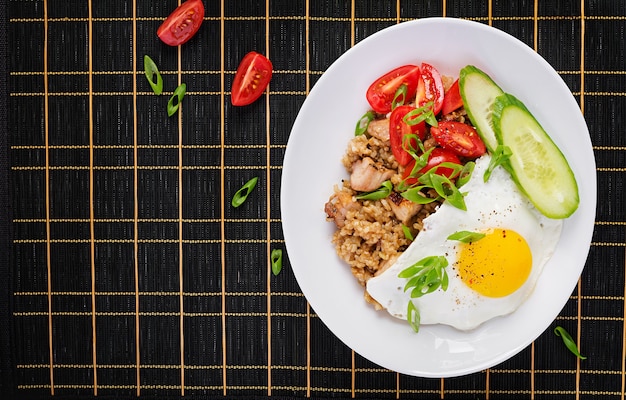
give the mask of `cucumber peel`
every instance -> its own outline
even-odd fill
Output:
[[[503,94],[495,98],[493,109],[493,121],[497,142],[511,149],[512,154],[503,165],[511,174],[512,178],[520,189],[542,214],[550,218],[558,219],[567,218],[575,212],[579,204],[578,187],[573,173],[566,159],[558,147],[522,102],[510,94]]]
[[[488,150],[492,153],[496,150],[498,144],[493,123],[493,107],[496,98],[504,93],[502,89],[485,73],[478,68],[472,65],[468,65],[461,69],[459,75],[459,91],[461,95],[465,109],[470,119],[474,125],[478,133]]]

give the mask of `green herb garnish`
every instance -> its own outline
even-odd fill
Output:
[[[409,227],[403,224],[402,223],[402,228],[404,235],[407,240],[413,241],[414,239],[413,235]]]
[[[438,289],[447,290],[449,280],[446,269],[448,262],[446,258],[442,256],[430,256],[422,259],[398,273],[399,278],[409,279],[404,288],[405,293],[410,291],[411,300],[409,300],[407,308],[407,320],[416,333],[419,329],[420,319],[419,311],[413,303],[412,299],[420,297],[426,294],[431,293]]]
[[[178,110],[184,96],[186,92],[186,85],[187,84],[183,83],[177,87],[170,98],[167,105],[167,112],[170,117],[175,114]]]
[[[454,240],[459,241],[464,243],[468,243],[475,242],[485,237],[485,233],[466,231],[458,231],[446,237],[449,240]]]
[[[410,126],[416,125],[424,121],[430,125],[435,127],[439,126],[435,115],[433,111],[433,101],[424,104],[424,105],[409,112],[403,117],[405,123]]]
[[[470,180],[473,171],[475,166],[475,162],[471,161],[465,164],[461,170],[457,178],[456,183],[457,188],[460,188]]]
[[[257,184],[258,177],[254,177],[244,184],[234,195],[231,201],[231,205],[236,208],[242,205],[246,200],[248,196]]]
[[[556,335],[561,337],[564,343],[570,352],[571,352],[579,358],[584,360],[586,357],[581,355],[577,346],[575,342],[567,331],[561,326],[558,326],[553,330]]]
[[[498,145],[491,158],[488,167],[485,172],[483,178],[484,182],[487,182],[493,171],[497,166],[501,165],[507,161],[511,157],[512,153],[511,149],[507,146],[502,145]]]
[[[359,120],[356,125],[355,130],[355,136],[359,136],[365,133],[367,130],[370,123],[375,117],[375,116],[374,112],[370,110],[370,111],[366,112]]]
[[[420,315],[419,311],[411,300],[409,300],[407,310],[407,320],[410,325],[414,331],[416,334],[419,330],[420,322]]]
[[[392,185],[391,181],[387,180],[387,181],[383,182],[381,186],[377,189],[371,192],[367,192],[357,195],[355,199],[366,200],[379,200],[388,197],[391,193],[392,189]]]
[[[393,110],[394,109],[398,106],[400,106],[404,104],[406,100],[407,92],[408,88],[406,84],[402,84],[397,90],[392,101],[391,109]]]
[[[151,87],[155,94],[160,95],[163,90],[163,80],[161,75],[155,63],[148,55],[144,55],[144,67],[145,75]]]
[[[280,249],[273,249],[271,253],[270,259],[271,261],[271,267],[272,271],[275,276],[279,274],[282,269],[282,250]]]

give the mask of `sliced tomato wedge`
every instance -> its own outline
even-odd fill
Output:
[[[416,92],[416,104],[418,108],[429,102],[433,102],[433,111],[436,116],[440,112],[444,98],[444,89],[441,77],[438,71],[432,65],[422,62],[420,70],[420,75]]]
[[[414,125],[408,125],[404,120],[404,116],[416,108],[412,106],[404,105],[395,108],[390,115],[390,124],[389,129],[391,149],[394,156],[400,165],[405,166],[413,159],[410,153],[405,150],[405,148],[417,148],[417,141],[405,136],[412,134],[417,134],[422,140],[426,129],[424,121]]]
[[[245,55],[239,65],[234,78],[231,91],[231,103],[236,106],[242,106],[249,105],[260,97],[265,90],[271,79],[273,67],[271,61],[262,54],[252,51]]]
[[[171,46],[175,46],[182,45],[194,36],[202,24],[205,12],[204,6],[202,0],[187,0],[176,8],[166,19],[160,26],[157,31],[157,36],[165,43]]]
[[[485,145],[480,138],[474,127],[460,122],[452,121],[440,121],[437,127],[431,127],[430,132],[432,136],[437,142],[443,148],[451,151],[460,157],[475,158],[485,153],[486,149]]]
[[[417,177],[427,172],[431,169],[445,162],[455,163],[461,165],[461,162],[457,156],[452,152],[437,146],[431,152],[428,159],[427,165],[417,172],[416,176],[411,176],[411,172],[415,166],[415,161],[413,158],[407,165],[403,173],[402,177],[409,186],[417,183]],[[455,170],[445,167],[441,167],[433,171],[437,174],[451,178]]]
[[[407,88],[406,98],[411,99],[415,94],[420,74],[420,70],[419,66],[411,65],[405,65],[388,72],[374,81],[367,90],[366,95],[367,100],[374,111],[381,114],[385,114],[391,111],[392,104],[397,90],[402,84],[406,84]]]
[[[444,115],[448,114],[454,111],[463,106],[463,101],[461,95],[460,95],[458,79],[457,79],[445,94],[443,101],[441,112]]]

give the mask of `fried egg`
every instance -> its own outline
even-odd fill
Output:
[[[421,325],[436,324],[449,325],[461,330],[470,330],[495,317],[506,315],[516,310],[532,292],[544,266],[555,251],[562,228],[562,220],[550,219],[542,215],[519,190],[506,170],[499,166],[495,168],[487,182],[482,179],[490,161],[490,155],[485,155],[478,159],[471,178],[460,190],[465,193],[466,212],[444,202],[437,210],[423,221],[423,228],[409,246],[391,267],[367,282],[366,291],[394,317],[407,319],[407,304],[411,300],[419,312]],[[409,291],[403,291],[408,279],[397,277],[400,272],[424,258],[431,256],[444,256],[448,262],[446,269],[449,280],[447,290],[440,289],[412,300]],[[482,239],[469,243],[447,239],[450,235],[460,231],[478,232],[485,235]]]

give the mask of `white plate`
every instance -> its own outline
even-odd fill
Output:
[[[524,43],[501,31],[479,23],[449,18],[432,18],[403,23],[383,30],[358,43],[332,64],[315,85],[302,107],[293,126],[285,155],[281,194],[282,221],[289,259],[300,287],[316,313],[334,334],[348,346],[364,357],[381,366],[406,374],[425,377],[448,377],[473,373],[493,366],[511,357],[526,347],[548,327],[566,303],[576,285],[588,254],[595,219],[596,189],[595,163],[588,130],[577,103],[565,83],[548,63]],[[407,323],[373,310],[363,299],[363,291],[345,263],[338,258],[331,241],[335,225],[325,221],[324,206],[336,184],[347,176],[340,160],[353,133],[356,122],[368,108],[364,93],[372,81],[387,71],[404,64],[430,62],[443,74],[456,77],[460,69],[468,64],[476,65],[490,75],[503,89],[521,99],[544,127],[569,160],[580,187],[580,206],[573,216],[566,220],[557,250],[545,269],[531,297],[514,313],[487,322],[473,331],[464,332],[445,326],[422,326],[418,334],[413,333]]]

